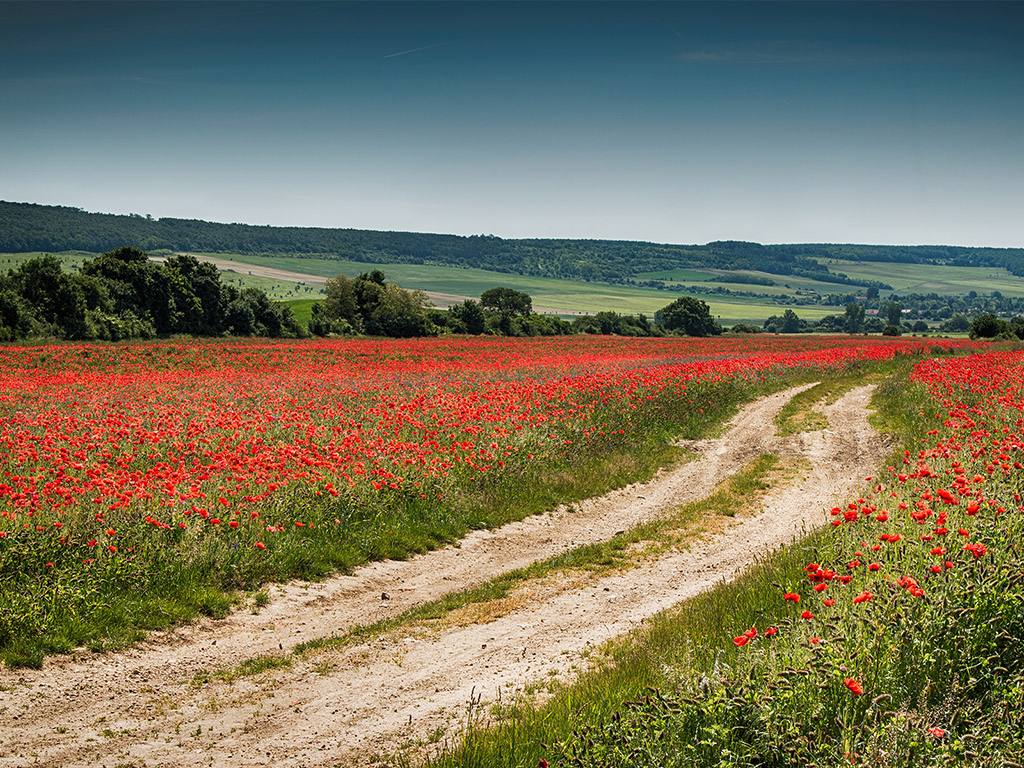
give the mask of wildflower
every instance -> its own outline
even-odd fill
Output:
[[[254,543],[255,548],[262,550],[266,548],[264,543],[260,541],[258,541]]]
[[[738,647],[745,646],[749,641],[751,639],[744,635],[734,637],[734,644]]]
[[[926,730],[931,736],[937,739],[943,738],[947,732],[945,730],[939,727],[931,727]]]
[[[859,682],[852,678],[845,678],[844,683],[853,695],[857,696],[863,694],[863,687]]]
[[[773,626],[767,629],[764,634],[769,637],[774,635],[778,633],[778,628]]]
[[[853,598],[853,603],[858,604],[866,602],[870,600],[874,597],[873,593],[865,589],[862,593]]]
[[[801,613],[801,617],[806,620],[810,620],[810,619],[814,618],[814,614],[808,610],[805,610]]]
[[[799,605],[800,599],[800,595],[795,593],[788,593],[784,594],[784,601],[791,601]]]
[[[977,558],[980,558],[987,554],[987,549],[984,544],[976,543],[964,545],[963,550],[970,552]]]

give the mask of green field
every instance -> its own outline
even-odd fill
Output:
[[[239,272],[248,264],[326,277],[342,274],[351,277],[375,269],[383,271],[389,280],[407,288],[474,298],[490,288],[502,286],[529,293],[539,311],[567,316],[609,310],[624,314],[643,313],[650,316],[679,297],[679,293],[651,289],[508,274],[484,270],[436,266],[397,264],[377,264],[337,260],[287,257],[265,257],[237,254],[211,254],[204,254],[239,262]],[[701,297],[710,306],[712,315],[724,323],[759,322],[771,315],[783,313],[785,307],[754,297]],[[820,307],[801,307],[796,309],[802,318],[815,319],[839,312],[840,308]],[[745,290],[746,286],[731,284],[731,288]]]
[[[924,264],[887,263],[828,260],[826,264],[829,269],[844,273],[851,277],[883,281],[893,286],[894,290],[900,293],[935,293],[941,296],[952,295],[965,295],[972,290],[980,294],[989,294],[997,290],[1007,297],[1024,297],[1024,278],[1018,277],[1001,268],[989,267],[966,267]]]
[[[731,271],[709,268],[704,270],[678,269],[658,272],[638,273],[635,278],[642,280],[662,280],[668,285],[698,285],[708,288],[720,287],[735,291],[754,292],[768,297],[786,295],[797,295],[801,292],[813,292],[821,294],[858,292],[864,290],[857,287],[820,281],[805,277],[789,275],[779,275],[753,270],[739,270]],[[743,283],[720,281],[718,277],[727,274],[741,276],[749,276],[757,280],[771,280],[775,285],[763,285],[755,283]]]
[[[238,288],[261,288],[274,300],[294,303],[299,320],[308,319],[312,302],[323,296],[319,282],[302,278],[306,275],[327,279],[343,274],[351,278],[376,268],[384,272],[388,280],[407,288],[448,295],[433,298],[438,306],[447,306],[463,297],[475,298],[490,288],[502,286],[529,293],[538,311],[568,318],[608,310],[624,314],[645,314],[649,317],[682,294],[672,291],[527,276],[478,269],[412,264],[383,264],[291,256],[269,257],[230,253],[200,254],[236,262],[221,273],[224,282]],[[762,323],[770,315],[781,315],[788,305],[779,302],[781,298],[814,292],[821,294],[858,292],[864,289],[797,276],[774,275],[757,271],[726,272],[720,269],[680,269],[636,274],[637,280],[662,280],[669,286],[697,286],[707,289],[718,287],[757,295],[751,296],[714,296],[695,294],[710,306],[712,315],[727,326],[740,322]],[[1002,269],[830,260],[829,268],[856,278],[886,282],[898,293],[936,293],[940,295],[966,295],[971,289],[982,295],[998,290],[1008,297],[1024,296],[1024,280]],[[792,306],[802,319],[814,320],[843,311],[839,306]],[[53,254],[72,270],[97,254],[78,251]],[[0,272],[17,267],[23,261],[43,254],[38,253],[0,254]],[[774,281],[774,285],[728,282],[717,279],[726,273]],[[292,279],[251,274],[250,266],[299,273]]]

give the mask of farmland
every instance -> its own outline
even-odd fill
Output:
[[[728,326],[740,322],[760,324],[770,315],[779,315],[789,306],[803,319],[814,322],[828,315],[842,314],[843,306],[792,303],[798,298],[864,290],[796,275],[779,276],[755,270],[735,270],[687,268],[633,274],[637,282],[656,280],[667,289],[523,275],[475,268],[434,265],[363,262],[282,254],[271,256],[211,252],[198,255],[217,264],[223,282],[237,288],[259,288],[275,301],[287,302],[302,322],[309,320],[311,302],[322,300],[323,281],[341,274],[351,277],[380,268],[389,280],[407,289],[426,291],[441,308],[479,295],[492,287],[503,286],[528,293],[541,312],[569,317],[609,310],[624,314],[645,314],[650,317],[684,292],[694,292],[709,305],[712,315]],[[942,297],[965,297],[971,290],[983,296],[999,290],[1006,297],[1024,297],[1024,280],[1001,268],[849,261],[832,259],[829,267],[859,280],[881,281],[893,286],[894,291],[882,291],[883,296],[899,293],[937,294]],[[12,269],[41,252],[0,254],[0,271]],[[57,254],[66,268],[74,269],[96,254],[77,251]],[[717,290],[738,292],[744,295],[708,293]]]
[[[796,483],[806,460],[846,462],[873,437],[849,420],[851,403],[873,382],[880,422],[899,448],[877,471],[878,445],[858,459],[861,476],[831,512],[826,530],[764,558],[745,576],[673,608],[603,650],[578,680],[554,685],[539,710],[527,696],[470,723],[466,736],[428,754],[441,765],[619,765],[627,754],[647,756],[651,764],[711,764],[723,748],[751,760],[771,744],[789,743],[784,759],[831,764],[917,750],[936,765],[972,752],[986,759],[1012,759],[1018,674],[1015,542],[1020,512],[1020,353],[953,354],[979,350],[970,342],[826,337],[625,340],[588,338],[293,342],[222,341],[8,347],[3,360],[0,489],[0,565],[13,586],[2,594],[0,637],[7,667],[44,667],[24,685],[54,685],[45,656],[72,653],[53,673],[88,692],[82,673],[107,686],[104,654],[205,614],[189,641],[133,655],[146,677],[145,659],[194,648],[191,690],[161,671],[162,687],[201,712],[208,697],[253,696],[277,688],[302,698],[288,676],[315,670],[329,700],[346,665],[338,654],[370,637],[405,647],[439,621],[464,625],[486,675],[479,631],[499,636],[504,623],[523,627],[518,600],[574,615],[581,589],[624,589],[622,578],[656,583],[657,567],[676,574],[707,515],[726,522],[720,536],[736,536],[768,488]],[[578,500],[650,478],[682,457],[674,441],[714,436],[743,402],[771,400],[783,438],[767,438],[762,421],[737,422],[697,466],[717,488],[690,480],[695,505],[667,506],[659,519],[625,498],[590,514]],[[458,575],[482,545],[514,535],[506,523],[529,516],[537,538],[511,547],[525,558],[465,581]],[[145,755],[133,713],[111,704],[111,733],[80,755]],[[364,563],[437,550],[427,558],[382,566],[418,588],[415,601],[387,581],[388,601]],[[224,628],[249,626],[256,636],[216,634],[231,666],[200,668],[217,618],[232,614]],[[841,453],[787,454],[823,425]],[[77,764],[66,750],[92,732],[82,719],[79,731],[53,743],[52,764]],[[817,505],[818,474],[792,489],[783,506]],[[299,609],[310,626],[279,644],[273,629]],[[391,608],[380,625],[356,625],[370,600]],[[269,588],[286,579],[319,579],[352,569],[317,588]],[[284,720],[254,718],[245,722],[259,734],[277,733]],[[349,624],[308,616],[328,605]],[[687,750],[708,729],[716,734],[704,751]],[[395,689],[395,711],[415,700]],[[419,630],[387,640],[406,621]],[[224,743],[212,732],[194,745]],[[714,463],[738,450],[733,465]]]

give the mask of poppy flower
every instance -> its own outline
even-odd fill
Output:
[[[806,620],[810,620],[810,619],[814,618],[814,614],[808,610],[805,610],[801,613],[801,617]]]
[[[795,593],[788,593],[784,594],[784,601],[791,601],[799,605],[800,599],[800,595]]]
[[[843,681],[845,685],[853,695],[858,696],[863,693],[863,687],[859,682],[852,678],[847,678]]]

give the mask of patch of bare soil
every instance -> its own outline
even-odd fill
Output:
[[[239,612],[223,620],[207,620],[158,636],[124,653],[53,658],[40,670],[0,671],[0,766],[65,766],[336,765],[450,732],[465,717],[471,699],[483,707],[551,675],[569,675],[585,651],[638,625],[650,615],[738,573],[755,558],[824,521],[824,510],[846,499],[885,456],[885,447],[866,421],[870,387],[861,387],[821,410],[829,417],[828,430],[776,438],[773,417],[799,387],[744,406],[721,439],[690,443],[703,458],[662,472],[649,483],[634,485],[578,505],[466,537],[460,545],[404,561],[377,563],[318,584],[291,584],[271,589],[273,600],[257,615]],[[435,630],[402,630],[326,652],[298,657],[291,667],[229,683],[189,684],[196,673],[230,667],[262,654],[280,654],[296,644],[397,614],[410,607],[583,544],[605,540],[619,531],[708,494],[715,485],[761,453],[811,461],[813,468],[803,480],[770,491],[760,511],[682,551],[671,551],[639,567],[555,589],[540,589],[483,623],[452,622]]]

